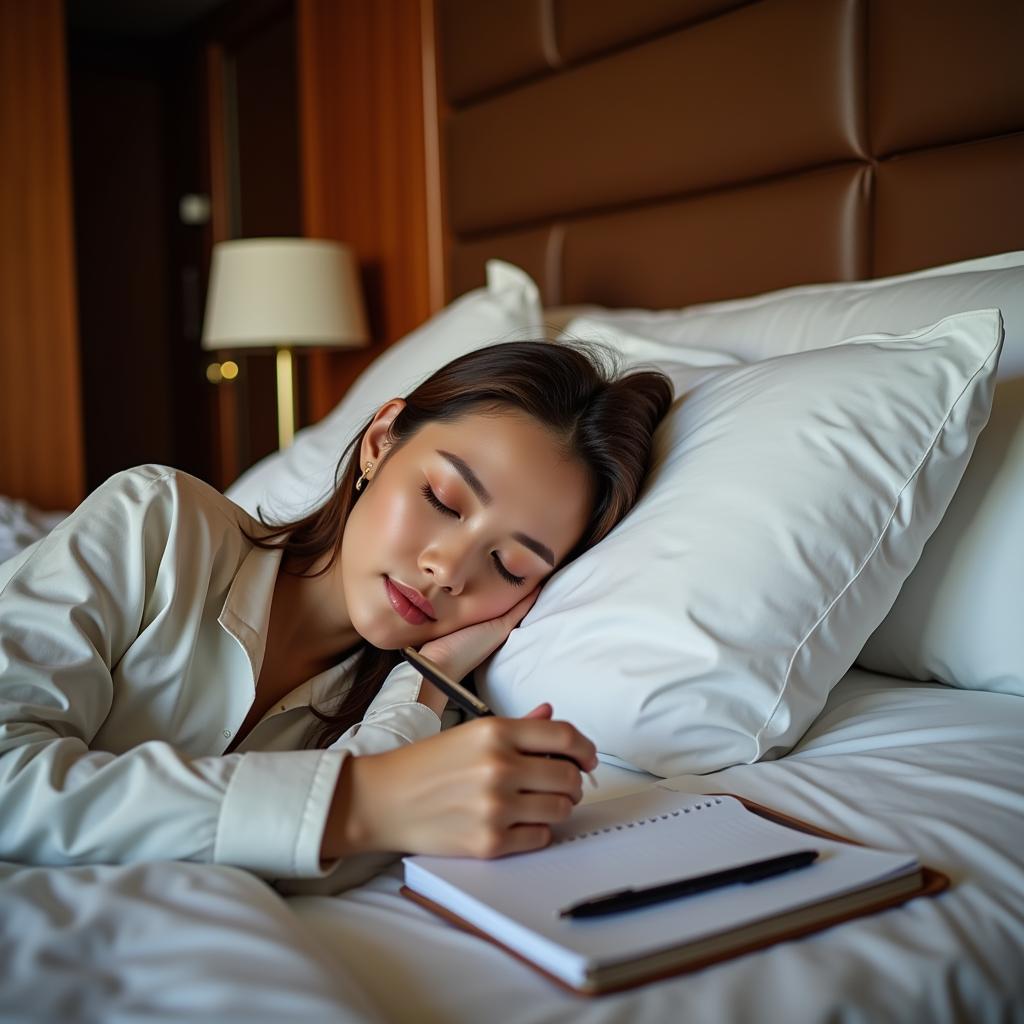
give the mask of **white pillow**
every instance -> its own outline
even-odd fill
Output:
[[[862,666],[886,674],[939,681],[966,688],[1001,691],[1024,696],[1024,630],[1020,626],[1020,609],[1024,584],[1024,344],[1024,252],[1012,252],[872,281],[798,287],[760,296],[660,312],[593,310],[570,324],[570,333],[602,337],[624,350],[629,361],[671,359],[678,346],[706,348],[748,361],[831,345],[852,334],[881,328],[898,332],[968,308],[997,307],[1002,311],[1005,335],[991,419],[946,516],[931,539],[891,611],[857,659]]]
[[[722,351],[746,363],[838,344],[851,337],[881,329],[900,334],[965,310],[1000,308],[1008,332],[997,378],[1024,376],[1024,251],[974,259],[897,276],[863,281],[800,286],[748,298],[689,306],[678,310],[651,311],[636,309],[609,310],[593,307],[582,313],[588,329],[604,326],[622,329],[646,341],[643,358],[673,359],[676,346]],[[568,325],[569,334],[579,334],[585,323],[577,318]]]
[[[655,468],[639,504],[600,545],[552,577],[521,627],[477,676],[486,697],[500,713],[520,715],[545,699],[595,741],[606,758],[662,776],[708,771],[779,755],[799,740],[890,605],[947,507],[988,413],[1003,329],[998,310],[981,310],[952,317],[901,337],[874,333],[831,348],[720,369],[686,367],[687,350],[675,350],[680,365],[661,364],[684,386],[688,375],[700,380],[674,406],[656,437]]]
[[[493,259],[487,262],[487,286],[465,294],[388,349],[363,372],[341,402],[322,420],[298,432],[292,446],[265,457],[227,488],[226,495],[255,516],[258,505],[273,518],[283,520],[303,514],[323,500],[333,488],[335,468],[343,448],[378,407],[391,398],[404,395],[441,366],[459,356],[490,344],[537,335],[541,321],[540,293],[529,275],[511,264]]]
[[[857,659],[866,669],[923,680],[932,679],[965,688],[1009,693],[1024,697],[1024,630],[1021,618],[1024,601],[1024,378],[998,382],[989,423],[982,434],[953,501],[888,615],[866,644]]]

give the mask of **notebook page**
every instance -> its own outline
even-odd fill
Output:
[[[612,963],[702,938],[885,880],[916,867],[916,857],[859,848],[799,833],[759,817],[730,797],[696,797],[657,786],[625,797],[587,805],[556,831],[560,841],[542,851],[490,861],[462,858],[406,857],[406,884],[487,931],[513,949],[571,980],[585,965]],[[584,920],[560,918],[557,911],[569,904],[627,886],[648,886],[806,849],[819,850],[819,859],[808,868],[748,885],[739,885],[619,914]]]

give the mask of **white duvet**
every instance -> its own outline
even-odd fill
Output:
[[[1024,1022],[1024,700],[1013,696],[918,684],[852,671],[834,691],[823,713],[792,754],[781,760],[672,780],[680,790],[738,793],[857,840],[909,851],[952,877],[949,892],[723,964],[621,994],[588,1000],[568,994],[496,948],[455,929],[401,897],[398,865],[362,886],[337,897],[283,897],[242,871],[185,864],[56,869],[0,868],[0,1020],[349,1020],[437,1022],[778,1022]],[[648,783],[648,778],[604,765],[596,798],[613,796]]]

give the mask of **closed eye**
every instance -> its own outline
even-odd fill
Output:
[[[420,489],[426,501],[439,512],[452,517],[459,518],[458,512],[441,502],[428,483],[424,483]],[[525,577],[514,575],[503,565],[497,553],[493,552],[492,557],[495,568],[502,578],[512,585],[518,587],[524,585]]]
[[[496,552],[491,555],[497,570],[502,577],[508,582],[514,586],[522,586],[525,581],[525,577],[515,575],[509,572],[501,562]]]
[[[427,482],[421,488],[421,493],[430,505],[443,514],[458,518],[459,516],[458,512],[442,503]]]

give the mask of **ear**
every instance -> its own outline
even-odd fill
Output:
[[[375,471],[391,446],[388,435],[392,423],[404,408],[406,404],[402,398],[395,398],[380,407],[375,414],[361,441],[359,465],[364,468],[367,462],[373,462]]]

